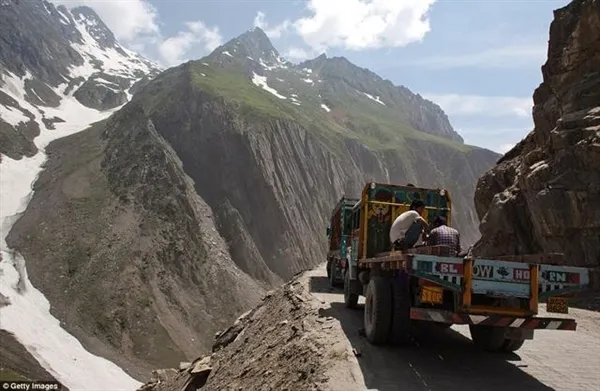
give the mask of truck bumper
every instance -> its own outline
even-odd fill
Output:
[[[519,328],[534,330],[535,329],[565,330],[576,331],[577,323],[574,319],[562,318],[536,317],[521,317],[502,315],[484,315],[461,313],[454,313],[449,311],[419,308],[411,307],[410,317],[414,320],[428,321],[442,323],[459,324]]]

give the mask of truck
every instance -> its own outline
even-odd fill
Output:
[[[359,200],[342,196],[333,210],[330,220],[330,224],[327,229],[328,241],[328,248],[326,269],[329,282],[332,287],[337,287],[343,284],[343,278],[342,271],[344,267],[344,263],[348,254],[348,245],[352,228],[351,223],[352,209]]]
[[[357,309],[359,297],[364,295],[364,335],[371,344],[388,344],[400,345],[410,342],[411,329],[427,321],[445,328],[455,324],[469,325],[472,342],[486,351],[499,352],[514,352],[521,348],[526,340],[533,339],[535,330],[546,329],[575,331],[577,324],[574,318],[538,316],[539,303],[545,302],[547,313],[568,314],[568,297],[588,288],[590,283],[590,269],[560,265],[562,254],[504,255],[500,257],[476,257],[469,251],[458,255],[446,246],[419,245],[405,251],[392,251],[389,236],[390,227],[395,218],[409,209],[412,200],[421,199],[426,205],[423,215],[430,227],[436,216],[445,216],[448,226],[452,224],[452,202],[448,190],[372,182],[366,184],[359,200],[342,199],[335,208],[328,232],[330,236],[330,268],[342,275],[345,307]]]

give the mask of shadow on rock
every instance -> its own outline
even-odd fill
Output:
[[[328,278],[324,276],[310,276],[309,285],[309,289],[311,293],[336,293],[336,289],[330,286]]]

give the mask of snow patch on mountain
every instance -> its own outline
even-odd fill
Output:
[[[267,81],[267,77],[258,75],[257,74],[253,72],[253,78],[252,80],[254,84],[261,87],[265,90],[269,92],[274,95],[280,99],[287,99],[286,97],[280,94],[274,89],[268,86]]]
[[[24,88],[25,80],[32,77],[29,72],[26,77],[20,78],[9,72],[4,77],[4,85],[1,90],[15,99],[20,107],[30,112],[40,124],[43,118],[56,116],[66,120],[62,123],[57,123],[52,131],[43,131],[34,141],[39,150],[35,156],[16,160],[3,156],[0,166],[0,247],[2,258],[0,265],[0,293],[7,298],[10,304],[0,308],[1,328],[14,334],[16,338],[39,363],[59,381],[73,391],[94,389],[127,390],[135,389],[142,384],[132,378],[116,365],[105,359],[86,351],[79,341],[60,326],[60,321],[50,314],[50,304],[41,292],[32,286],[28,278],[25,259],[7,245],[6,238],[12,226],[19,216],[26,208],[32,196],[32,187],[39,174],[46,159],[45,148],[51,141],[84,130],[92,123],[106,118],[120,107],[103,112],[85,107],[73,97],[64,97],[57,108],[46,108],[42,111],[25,100]],[[6,121],[5,112],[14,111],[1,105],[2,117]],[[55,92],[60,95],[60,90],[56,87]]]
[[[361,92],[370,99],[382,105],[386,106],[385,103],[381,101],[379,96],[375,97],[374,96],[367,93],[365,92]]]
[[[69,76],[74,77],[80,76],[86,78],[99,71],[129,78],[135,78],[139,77],[140,73],[146,74],[151,73],[153,69],[159,69],[158,65],[128,50],[117,44],[113,47],[102,47],[95,38],[91,36],[86,26],[92,25],[96,25],[96,21],[91,21],[80,15],[73,17],[75,26],[82,36],[82,43],[73,43],[73,47],[84,57],[85,61],[84,65],[74,68]],[[96,63],[100,60],[101,64]]]
[[[15,108],[10,108],[0,105],[0,118],[11,125],[16,126],[21,123],[27,123],[30,119],[24,115],[21,111]]]
[[[65,63],[56,68],[61,76],[53,81],[44,78],[53,63],[55,53],[45,53],[37,68],[33,65],[23,73],[22,69],[1,68],[0,73],[0,91],[9,96],[0,105],[0,118],[18,131],[16,126],[33,121],[38,123],[40,134],[32,140],[37,148],[35,155],[27,157],[17,153],[17,161],[3,154],[0,160],[0,292],[10,303],[0,308],[1,329],[9,331],[46,370],[71,390],[133,390],[142,385],[112,362],[88,352],[77,339],[62,328],[59,321],[49,312],[50,304],[43,294],[32,285],[27,276],[26,260],[5,242],[13,224],[25,209],[32,195],[32,187],[39,174],[46,159],[45,148],[52,141],[86,129],[90,124],[106,118],[123,106],[122,99],[113,103],[116,107],[102,111],[87,107],[78,98],[77,91],[85,86],[88,100],[102,99],[109,94],[119,94],[128,101],[132,98],[131,87],[145,76],[152,77],[162,69],[155,63],[119,45],[112,35],[91,9],[57,9],[50,3],[43,3],[46,11],[42,16],[52,19],[59,29],[74,28],[74,32],[55,44],[69,46],[83,57],[83,64]],[[57,100],[52,107],[37,105],[45,103],[43,98]],[[43,45],[43,36],[37,33]]]

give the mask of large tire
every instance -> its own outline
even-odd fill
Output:
[[[514,352],[520,349],[523,345],[525,341],[526,340],[517,340],[505,339],[503,344],[501,348],[501,351],[506,352]]]
[[[392,291],[389,279],[380,276],[376,276],[371,278],[367,288],[364,315],[365,334],[368,341],[375,345],[387,342],[389,338],[392,319]]]
[[[501,351],[502,348],[505,342],[504,333],[504,329],[500,327],[476,325],[469,325],[471,336],[474,344],[485,351],[496,352]]]
[[[344,300],[346,308],[356,309],[358,304],[359,295],[356,293],[352,293],[351,286],[351,282],[349,278],[349,269],[345,268],[343,273],[344,279],[343,292],[344,290]]]
[[[410,342],[410,331],[411,325],[410,314],[411,302],[409,286],[407,282],[398,281],[397,279],[391,279],[392,309],[392,315],[389,342],[395,345],[403,345]]]

